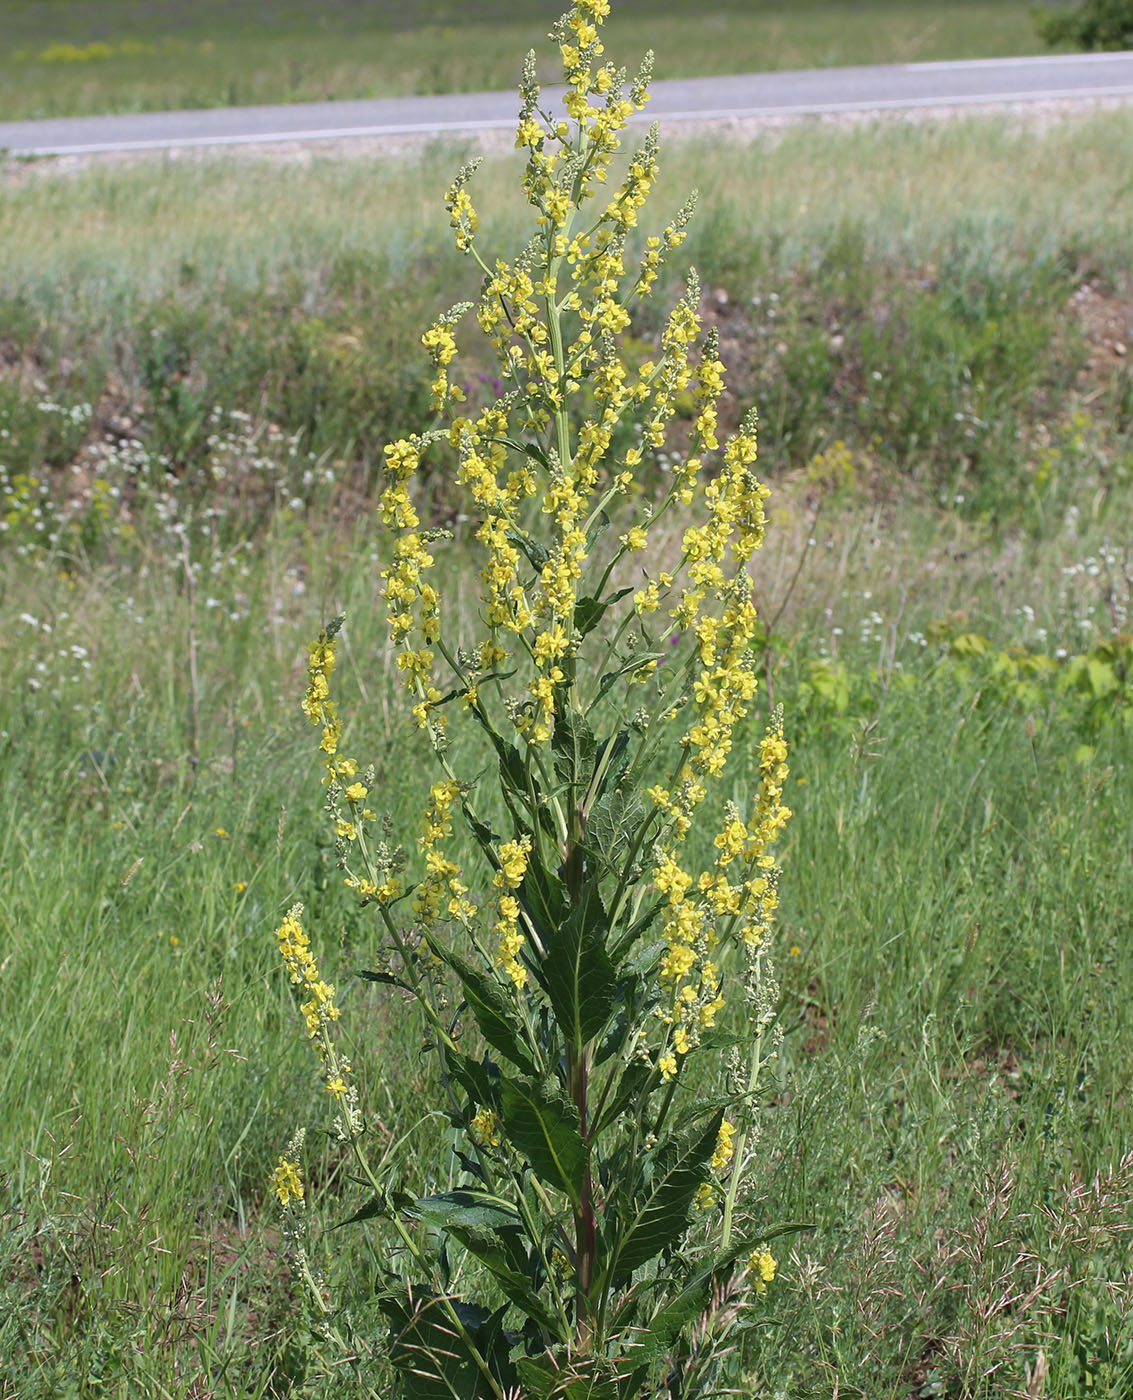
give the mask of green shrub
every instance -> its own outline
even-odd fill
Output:
[[[1133,0],[1084,0],[1081,4],[1069,12],[1044,10],[1036,13],[1036,23],[1039,34],[1051,47],[1064,43],[1071,43],[1084,50],[1119,50],[1133,47]]]

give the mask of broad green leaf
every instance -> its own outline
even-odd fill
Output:
[[[546,933],[546,953],[540,964],[546,990],[557,1021],[567,1040],[577,1051],[604,1028],[617,1001],[617,975],[606,951],[607,916],[602,904],[596,879],[590,879],[583,888],[580,902],[560,924]]]
[[[568,907],[566,892],[561,880],[545,867],[537,852],[533,850],[529,855],[526,873],[523,881],[516,893],[518,900],[531,921],[541,941],[545,941],[549,934],[567,915]]]
[[[618,1381],[599,1375],[585,1375],[587,1369],[603,1365],[608,1369],[610,1365],[594,1357],[578,1358],[559,1367],[546,1356],[517,1358],[515,1365],[517,1373],[524,1383],[523,1400],[618,1400],[632,1393],[621,1386]]]
[[[597,742],[588,722],[584,716],[568,709],[557,718],[551,743],[555,773],[563,783],[573,788],[579,788],[587,781],[597,748]]]
[[[510,529],[505,532],[507,540],[521,550],[536,573],[539,573],[549,560],[550,556],[546,548],[540,543],[519,529]]]
[[[613,865],[646,815],[644,807],[634,792],[627,794],[620,789],[615,788],[606,792],[594,803],[587,818],[586,843],[588,851],[608,865]]]
[[[384,1218],[390,1215],[390,1203],[388,1199],[382,1196],[374,1196],[352,1215],[341,1221],[337,1222],[333,1228],[340,1228],[350,1224],[362,1222],[366,1220],[380,1217]]]
[[[527,1260],[519,1260],[515,1241],[508,1241],[495,1230],[469,1224],[453,1223],[445,1227],[446,1232],[490,1271],[506,1297],[542,1328],[561,1338],[562,1322],[535,1291],[527,1274],[523,1270]]]
[[[607,609],[634,591],[630,586],[619,590],[602,600],[587,595],[576,600],[574,611],[574,627],[584,638],[598,625]]]
[[[670,1350],[681,1334],[707,1310],[717,1289],[735,1270],[737,1261],[760,1246],[784,1235],[813,1228],[809,1222],[779,1226],[734,1244],[689,1278],[682,1289],[655,1313],[634,1347],[641,1346],[645,1363],[650,1363],[662,1357]]]
[[[495,1317],[482,1307],[457,1299],[419,1292],[416,1296],[386,1294],[376,1301],[390,1324],[389,1357],[398,1376],[399,1394],[407,1400],[487,1400],[494,1392],[469,1352],[450,1314],[455,1312],[465,1332],[505,1379],[511,1370],[506,1345]]]
[[[716,1109],[701,1126],[693,1125],[671,1134],[648,1156],[642,1167],[643,1186],[634,1196],[629,1213],[629,1222],[616,1253],[610,1284],[616,1287],[636,1269],[676,1242],[684,1232],[692,1199],[705,1176],[706,1165],[714,1152],[724,1109]]]
[[[444,962],[454,969],[462,984],[466,1001],[485,1040],[517,1067],[529,1074],[536,1073],[534,1063],[523,1041],[522,1025],[512,1006],[507,992],[496,977],[485,972],[436,939],[430,937],[429,945]]]
[[[586,1164],[586,1149],[580,1135],[577,1111],[553,1081],[534,1078],[513,1079],[501,1075],[501,1104],[504,1127],[509,1140],[528,1161],[536,1175],[546,1183],[564,1192],[576,1207],[580,1203],[582,1183]]]
[[[472,1102],[489,1107],[494,1100],[493,1087],[493,1068],[491,1060],[476,1060],[458,1051],[442,1046],[441,1050],[445,1071],[465,1092]]]
[[[411,1213],[423,1223],[439,1228],[455,1225],[506,1231],[522,1230],[523,1221],[517,1210],[507,1201],[488,1192],[465,1188],[449,1192],[418,1198],[412,1204]]]

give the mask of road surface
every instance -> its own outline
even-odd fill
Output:
[[[1099,99],[1133,99],[1133,52],[855,67],[660,81],[653,85],[653,100],[636,121],[670,123],[1027,103]],[[346,140],[351,138],[473,133],[507,129],[515,124],[518,99],[512,91],[53,119],[0,123],[0,147],[21,156],[82,155],[122,151]],[[544,97],[554,102],[553,88]]]

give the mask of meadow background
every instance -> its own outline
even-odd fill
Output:
[[[1133,380],[1130,357],[1133,111],[1029,125],[993,117],[934,124],[803,125],[742,145],[692,138],[667,143],[653,206],[659,223],[699,184],[702,202],[687,245],[731,374],[730,421],[757,402],[773,524],[757,573],[764,703],[783,702],[794,756],[778,950],[785,1032],[751,1190],[770,1220],[808,1220],[733,1364],[741,1394],[795,1397],[1128,1396],[1133,1381],[1130,1276],[1133,850],[1128,779],[1133,747]],[[347,612],[340,676],[351,750],[379,765],[384,802],[403,833],[416,827],[423,759],[389,676],[378,575],[384,539],[371,507],[383,442],[428,420],[428,369],[417,339],[431,314],[476,288],[469,268],[448,246],[441,194],[468,149],[450,142],[398,157],[281,163],[250,157],[0,170],[0,1397],[343,1396],[301,1322],[265,1179],[297,1124],[310,1123],[309,1162],[329,1226],[354,1202],[270,934],[297,898],[342,995],[344,1035],[371,1086],[374,1133],[391,1142],[408,1133],[424,1184],[440,1171],[428,1065],[400,1007],[352,973],[371,964],[375,931],[342,891],[324,818],[312,731],[298,711],[308,640],[333,613]],[[483,244],[512,250],[525,234],[512,157],[492,156],[477,179]],[[72,112],[107,104],[106,91],[52,71],[26,88]],[[175,66],[140,54],[123,101],[166,105]],[[449,584],[463,585],[458,508],[440,472],[423,497],[430,518],[457,530]],[[632,52],[667,32],[628,4],[609,47]],[[364,1295],[372,1273],[364,1248],[341,1255],[330,1282]],[[100,39],[75,2],[54,36],[79,45]],[[676,272],[629,344],[646,359]],[[841,61],[842,25],[866,6],[815,10]],[[1005,5],[901,8],[944,34],[950,13]],[[486,359],[469,395],[495,393]],[[33,7],[11,8],[34,42]]]
[[[285,0],[114,0],[4,0],[0,15],[0,119],[501,89],[516,85],[524,52],[541,49],[541,77],[549,82],[561,76],[546,52],[545,31],[562,8],[557,0],[324,0],[316,6]],[[659,75],[671,77],[781,69],[1043,53],[1030,0],[713,0],[620,0],[605,28],[609,51],[625,55],[655,49]],[[1051,0],[1044,10],[1066,10],[1066,0]]]

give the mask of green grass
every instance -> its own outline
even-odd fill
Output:
[[[1128,224],[1133,207],[1125,157],[1133,132],[1128,113],[1117,112],[1036,130],[998,119],[923,126],[880,124],[842,132],[807,126],[744,146],[678,141],[666,150],[655,206],[661,222],[697,183],[703,191],[687,249],[709,292],[739,394],[728,413],[759,403],[766,469],[798,467],[839,437],[888,473],[908,475],[999,518],[1016,514],[1044,444],[1037,423],[1059,436],[1080,397],[1117,463],[1127,449],[1133,404],[1128,365],[1100,349],[1100,377],[1085,371],[1092,352],[1071,300],[1085,281],[1117,307],[1129,297]],[[441,144],[410,160],[321,160],[286,172],[269,161],[161,162],[91,168],[63,180],[16,172],[0,210],[0,236],[7,251],[0,278],[9,360],[24,370],[0,382],[0,413],[8,412],[8,473],[68,461],[76,437],[63,418],[39,412],[40,382],[58,404],[141,421],[182,473],[200,472],[211,410],[251,406],[365,483],[383,441],[424,412],[426,362],[417,342],[424,317],[477,290],[475,271],[448,244],[440,196],[465,152]],[[514,246],[523,226],[512,158],[492,157],[476,178],[486,248]],[[1073,183],[1050,177],[1073,168]]]
[[[1020,1390],[1044,1347],[1049,1399],[1129,1395],[1133,1336],[1123,1292],[1131,1212],[1130,1021],[1130,673],[1098,647],[1130,629],[1129,379],[1077,376],[1088,351],[1066,307],[1087,276],[1114,306],[1130,298],[1126,114],[1035,131],[991,121],[930,128],[804,129],[750,148],[672,147],[657,207],[675,206],[694,173],[706,189],[698,229],[684,251],[700,265],[741,390],[730,414],[758,399],[774,514],[755,589],[774,634],[763,657],[762,705],[782,700],[794,753],[778,959],[784,1035],[749,1204],[769,1221],[808,1220],[734,1362],[741,1394],[998,1397]],[[350,1395],[361,1391],[323,1375],[307,1339],[264,1181],[297,1124],[308,1124],[320,1228],[357,1205],[271,942],[281,911],[301,898],[324,965],[341,989],[343,1033],[365,1084],[377,1140],[406,1135],[423,1184],[447,1170],[431,1116],[432,1069],[401,1003],[350,975],[370,965],[376,934],[338,883],[311,729],[298,712],[307,641],[331,614],[349,614],[337,680],[354,750],[378,763],[383,803],[407,838],[417,823],[425,761],[393,687],[377,597],[381,549],[366,488],[384,435],[423,421],[423,371],[414,344],[426,314],[472,284],[445,246],[437,199],[458,154],[438,147],[415,162],[320,162],[298,170],[255,161],[161,164],[12,179],[0,210],[5,317],[0,353],[0,773],[0,1391],[25,1400]],[[483,236],[507,244],[519,228],[506,161],[482,173]],[[366,1288],[367,1250],[319,1233],[335,1291]],[[814,455],[842,437],[853,469],[837,476]],[[445,569],[446,586],[469,593],[459,537]],[[424,505],[441,522],[453,512],[442,480]],[[1064,652],[1103,667],[1073,679]]]
[[[549,23],[561,9],[556,0],[481,0],[473,6],[439,2],[417,6],[337,0],[313,10],[293,4],[272,5],[269,25],[252,3],[141,4],[126,0],[95,4],[88,0],[5,0],[3,50],[0,54],[0,119],[511,88],[518,79],[518,55],[542,43]],[[866,0],[808,0],[802,5],[719,0],[692,13],[685,0],[619,0],[607,28],[610,50],[635,54],[646,15],[660,76],[671,77],[809,67],[999,56],[1043,51],[1027,0]]]

